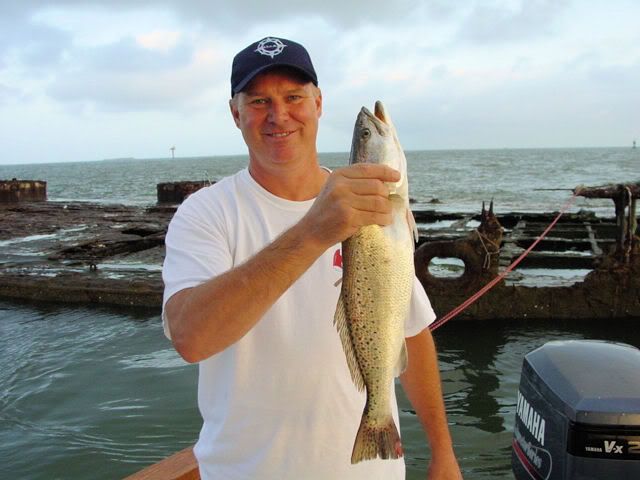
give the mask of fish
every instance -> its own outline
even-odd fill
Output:
[[[356,117],[349,164],[364,163],[385,164],[399,171],[402,176],[398,182],[388,184],[392,206],[392,224],[387,226],[371,225],[362,227],[353,235],[342,243],[342,260],[343,272],[340,293],[334,317],[334,323],[338,331],[353,382],[359,391],[366,391],[366,401],[354,443],[351,459],[352,464],[375,458],[396,459],[403,455],[401,440],[392,415],[391,394],[393,379],[406,369],[408,359],[403,327],[409,312],[414,276],[413,254],[418,233],[409,203],[407,168],[406,159],[394,125],[383,104],[377,100],[373,114],[364,106]]]

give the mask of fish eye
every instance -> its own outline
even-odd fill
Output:
[[[363,139],[367,139],[371,136],[371,132],[370,129],[366,128],[362,130],[362,137]]]

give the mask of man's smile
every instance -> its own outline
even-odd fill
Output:
[[[286,137],[295,132],[293,131],[285,131],[281,132],[277,132],[267,133],[264,134],[270,137],[279,138]]]

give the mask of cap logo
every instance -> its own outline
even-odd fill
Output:
[[[276,38],[267,37],[260,41],[255,51],[263,55],[269,56],[273,59],[277,55],[281,53],[287,45],[283,44],[280,39]]]

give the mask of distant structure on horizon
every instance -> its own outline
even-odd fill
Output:
[[[638,148],[636,146],[636,140],[633,140],[633,144],[632,148],[634,149]]]
[[[173,145],[170,149],[172,154],[172,159],[176,158],[175,157],[175,151],[176,147],[174,146]],[[635,147],[635,140],[634,142],[634,149]]]

